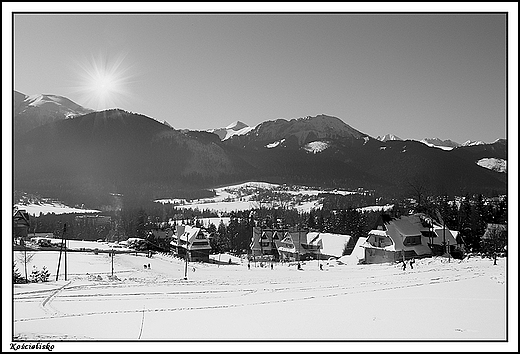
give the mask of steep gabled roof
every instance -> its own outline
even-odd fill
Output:
[[[420,236],[422,235],[419,228],[412,222],[410,221],[408,217],[403,217],[401,218],[392,220],[391,223],[399,232],[402,236]]]
[[[29,226],[29,215],[25,210],[21,209],[15,209],[13,212],[13,218],[15,222],[25,224],[28,226]]]
[[[445,240],[447,244],[454,245],[458,244],[454,236],[451,231],[447,228],[439,227],[435,227],[433,231],[437,237],[433,238],[433,244],[440,245],[442,245],[444,241]]]

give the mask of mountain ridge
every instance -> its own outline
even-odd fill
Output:
[[[240,121],[227,125],[234,134],[223,140],[219,135],[209,131],[177,130],[148,116],[117,109],[111,109],[63,118],[62,113],[54,120],[18,134],[15,143],[14,175],[16,189],[59,197],[55,193],[75,198],[91,198],[93,208],[103,203],[110,193],[137,195],[141,198],[156,198],[171,197],[177,189],[203,189],[225,184],[253,180],[331,187],[371,189],[390,194],[406,194],[415,179],[427,180],[432,193],[455,193],[464,190],[489,193],[503,193],[507,188],[507,176],[496,166],[507,158],[507,140],[498,138],[493,144],[465,146],[446,151],[431,148],[423,143],[412,140],[378,140],[352,127],[337,117],[322,114],[287,120],[282,118],[249,127]],[[54,100],[51,94],[32,100],[36,104],[45,100]],[[15,101],[22,102],[26,102],[26,96],[15,95]],[[494,165],[488,161],[498,161]]]

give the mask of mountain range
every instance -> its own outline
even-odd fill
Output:
[[[83,203],[94,209],[110,203],[110,194],[118,193],[144,200],[185,196],[181,193],[209,193],[205,190],[222,185],[251,180],[352,189],[372,189],[384,195],[404,196],[420,183],[432,193],[444,193],[457,194],[474,192],[486,194],[505,194],[507,187],[507,175],[487,166],[490,161],[507,161],[507,145],[505,140],[498,140],[491,144],[460,146],[447,150],[431,147],[419,141],[394,139],[376,139],[350,126],[337,117],[322,115],[265,121],[251,128],[239,121],[224,128],[207,131],[178,130],[146,116],[119,109],[95,111],[80,106],[66,98],[54,95],[28,96],[14,92],[14,184],[16,190],[52,197],[75,204]]]

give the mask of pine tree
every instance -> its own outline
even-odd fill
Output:
[[[39,274],[40,274],[39,270],[33,264],[33,268],[31,273],[29,277],[29,281],[33,283],[34,283],[38,282],[39,278]]]
[[[46,282],[48,281],[50,276],[50,272],[48,270],[44,265],[43,267],[39,274],[39,280],[42,282]]]
[[[26,283],[25,279],[21,274],[16,266],[16,262],[13,262],[13,283],[16,284]]]

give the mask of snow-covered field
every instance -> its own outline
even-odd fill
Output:
[[[335,261],[320,261],[324,266],[321,272],[317,261],[305,262],[300,272],[294,264],[274,264],[273,269],[252,263],[249,270],[245,259],[222,254],[220,261],[224,263],[231,259],[232,264],[189,263],[186,281],[184,260],[158,253],[153,258],[132,254],[116,254],[114,261],[114,278],[110,278],[112,267],[109,254],[74,252],[67,253],[68,280],[64,281],[63,258],[59,279],[55,281],[59,252],[36,251],[28,268],[46,266],[51,274],[51,281],[46,283],[14,285],[14,337],[19,340],[87,340],[164,340],[169,341],[242,340],[267,341],[272,340],[327,341],[425,340],[429,341],[460,340],[506,341],[506,258],[500,258],[496,266],[488,259],[474,258],[449,261],[445,258],[429,258],[417,260],[414,268],[404,271],[398,264],[364,265],[341,264]],[[16,251],[14,257],[21,273],[23,268]],[[509,298],[509,307],[518,300]]]
[[[73,213],[83,214],[88,213],[100,213],[100,210],[92,209],[83,209],[79,208],[71,207],[59,202],[39,202],[35,203],[29,203],[25,204],[19,203],[13,205],[19,209],[26,210],[30,215],[37,216],[41,214],[47,214],[52,213],[56,214]]]
[[[309,212],[310,210],[322,207],[322,200],[318,196],[322,193],[345,195],[354,194],[359,192],[335,189],[330,191],[303,186],[293,186],[289,189],[286,185],[281,185],[264,182],[247,182],[239,184],[223,187],[215,189],[215,197],[199,199],[190,201],[183,199],[172,199],[168,198],[155,200],[155,202],[163,204],[174,204],[178,208],[185,209],[189,208],[203,210],[209,210],[222,213],[228,213],[232,211],[240,211],[257,209],[262,206],[267,207],[275,207],[280,206],[280,202],[274,201],[260,201],[256,198],[259,192],[267,190],[276,193],[281,193],[295,197],[305,197],[305,201],[293,201],[290,203],[285,203],[284,206],[289,206],[294,208],[301,212]],[[382,206],[377,208],[382,209]]]

